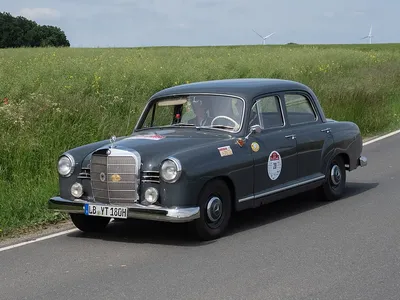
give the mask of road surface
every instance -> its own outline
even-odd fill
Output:
[[[239,213],[227,236],[213,242],[201,243],[191,240],[182,225],[144,222],[133,222],[127,225],[113,224],[105,235],[85,235],[79,231],[0,252],[0,299],[44,299],[48,300],[77,299],[209,299],[360,299],[400,299],[400,161],[399,157],[400,134],[365,146],[364,153],[370,162],[367,167],[348,174],[348,186],[346,196],[341,200],[331,203],[319,203],[308,194],[283,200],[256,210]]]

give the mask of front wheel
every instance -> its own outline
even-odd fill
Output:
[[[326,181],[319,189],[321,197],[326,201],[332,201],[337,200],[342,197],[345,190],[346,178],[346,171],[344,162],[341,156],[336,156],[330,163],[327,169],[326,177]]]
[[[198,237],[202,240],[211,240],[220,237],[225,231],[228,225],[231,216],[232,204],[231,194],[229,189],[225,182],[221,180],[213,180],[206,184],[200,194],[199,200],[200,212],[200,218],[197,219],[191,224]]]
[[[70,213],[71,220],[78,229],[84,232],[99,232],[104,231],[110,220],[110,218],[94,216],[88,216],[81,214],[76,214]]]

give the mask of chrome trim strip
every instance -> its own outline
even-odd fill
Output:
[[[84,167],[82,167],[80,172],[77,177],[79,179],[90,179],[90,168]]]
[[[147,206],[136,203],[127,205],[127,206],[119,204],[110,204],[112,206],[128,207],[128,218],[150,220],[177,223],[189,222],[200,217],[200,207],[179,207],[169,208],[152,205]],[[55,211],[70,213],[84,214],[84,204],[88,203],[93,204],[97,204],[77,199],[74,201],[61,198],[57,196],[49,199],[48,204],[48,208]],[[100,205],[107,206],[109,204],[97,203]]]
[[[270,191],[266,192],[262,192],[254,195],[245,197],[238,200],[239,203],[242,202],[255,199],[277,193],[283,191],[291,189],[299,186],[317,181],[325,178],[325,175],[322,175],[315,178],[310,179],[300,182],[287,186],[280,188],[274,189]]]
[[[142,171],[141,174],[141,182],[144,183],[160,183],[160,178],[159,171]]]
[[[254,199],[255,198],[253,194],[252,196],[247,196],[249,197],[242,198],[238,200],[239,203],[242,202]]]
[[[281,97],[279,95],[275,96],[278,98],[279,102],[280,110],[283,122],[283,126],[280,126],[272,127],[270,128],[275,128],[286,127],[286,118],[285,118],[283,106]]]

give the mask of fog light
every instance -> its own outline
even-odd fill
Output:
[[[145,192],[145,200],[150,203],[152,204],[156,202],[158,199],[158,192],[156,188],[152,187],[149,187]]]
[[[74,183],[71,188],[71,192],[72,196],[74,196],[76,198],[80,198],[83,194],[83,188],[81,184],[79,183]]]

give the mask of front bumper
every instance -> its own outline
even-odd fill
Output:
[[[179,223],[189,222],[200,217],[200,211],[199,207],[187,207],[183,208],[179,207],[171,208],[166,208],[158,206],[146,206],[139,204],[128,205],[128,218],[149,220]],[[51,197],[48,202],[48,208],[52,210],[70,213],[84,214],[84,205],[87,203],[93,204],[108,205],[101,203],[95,203],[78,200],[73,201],[58,197]],[[114,204],[111,206],[119,206]]]

